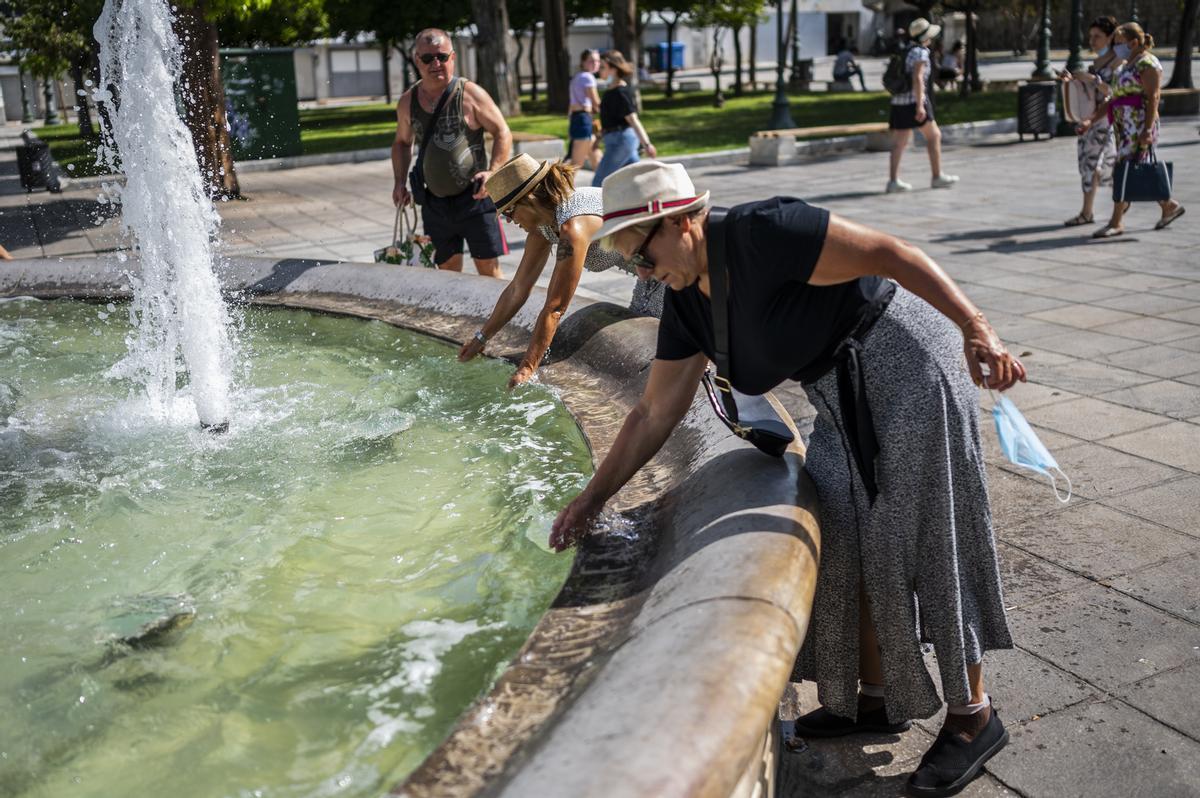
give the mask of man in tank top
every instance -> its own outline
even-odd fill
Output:
[[[494,205],[482,186],[491,173],[484,147],[484,133],[493,136],[490,164],[504,164],[510,157],[511,133],[499,109],[483,87],[454,75],[456,60],[449,35],[441,29],[427,29],[417,35],[413,58],[421,78],[397,103],[397,131],[391,155],[395,183],[392,198],[396,206],[411,202],[409,173],[414,163],[414,145],[421,145],[443,94],[449,92],[421,165],[426,190],[422,213],[425,233],[432,239],[435,249],[435,261],[440,269],[461,271],[464,239],[480,275],[502,277],[497,259],[507,250]]]

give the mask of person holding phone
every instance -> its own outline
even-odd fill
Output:
[[[455,77],[455,55],[449,34],[439,29],[426,29],[417,35],[412,57],[421,78],[397,103],[397,132],[390,152],[394,176],[393,201],[397,207],[415,201],[422,206],[423,231],[433,240],[437,268],[461,272],[464,240],[468,246],[478,274],[500,278],[499,256],[508,252],[495,206],[482,187],[491,173],[484,143],[485,134],[492,135],[491,164],[506,163],[511,152],[512,136],[503,116],[487,91],[475,83]],[[419,148],[414,164],[413,145]]]

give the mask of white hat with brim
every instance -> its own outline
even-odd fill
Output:
[[[621,230],[644,222],[700,209],[707,206],[710,195],[708,191],[698,195],[682,164],[668,164],[653,160],[644,160],[617,170],[604,180],[602,186],[603,224],[591,239],[598,241]]]
[[[916,18],[910,25],[908,29],[910,37],[919,42],[929,41],[937,37],[942,32],[942,27],[936,24],[932,24],[927,20],[923,18]]]

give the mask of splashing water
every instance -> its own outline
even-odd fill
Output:
[[[213,243],[220,220],[205,191],[191,136],[177,110],[175,89],[181,74],[180,43],[173,30],[170,9],[164,0],[107,0],[93,32],[100,45],[100,85],[93,97],[110,114],[112,139],[100,148],[100,157],[116,172],[118,152],[127,183],[106,187],[112,200],[121,203],[123,227],[140,253],[141,273],[131,275],[134,297],[130,310],[134,331],[127,340],[129,355],[116,370],[117,376],[129,376],[144,385],[153,412],[161,418],[172,415],[177,399],[176,363],[180,352],[190,378],[190,393],[201,424],[218,429],[228,423],[232,352],[227,315],[213,268]]]

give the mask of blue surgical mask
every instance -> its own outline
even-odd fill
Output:
[[[1050,478],[1057,499],[1064,504],[1069,502],[1072,492],[1071,482],[1014,404],[1006,397],[993,395],[993,415],[1001,448],[1006,458],[1015,465],[1044,475]],[[1060,493],[1055,476],[1055,471],[1067,482],[1067,491],[1065,499]]]
[[[1131,48],[1128,44],[1122,43],[1118,43],[1113,46],[1113,51],[1116,56],[1122,60],[1128,60],[1131,54]]]
[[[1111,48],[1107,45],[1098,51],[1097,52],[1097,56],[1100,57],[1107,55]]]

